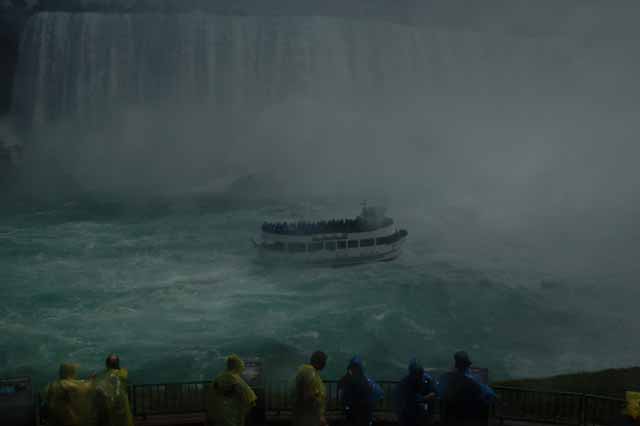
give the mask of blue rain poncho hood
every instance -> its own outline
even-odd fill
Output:
[[[347,369],[355,367],[359,368],[362,375],[362,378],[366,384],[370,387],[371,395],[370,402],[374,403],[384,398],[384,392],[380,386],[372,379],[367,376],[365,372],[363,360],[359,355],[354,355],[350,360]],[[346,399],[350,397],[345,395]]]
[[[401,425],[413,424],[416,419],[427,412],[427,408],[424,403],[424,398],[428,393],[436,392],[432,376],[425,372],[423,366],[413,357],[408,364],[408,373],[394,389],[393,400],[393,406]],[[419,383],[415,382],[418,377]],[[416,388],[418,384],[420,389]]]
[[[364,375],[365,375],[364,366],[363,362],[360,356],[356,355],[351,358],[351,359],[348,366],[348,369],[351,369],[353,367],[358,367],[362,373]]]

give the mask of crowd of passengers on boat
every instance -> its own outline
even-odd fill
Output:
[[[386,226],[390,225],[394,222],[389,218],[385,218],[381,224],[372,224],[359,217],[355,219],[346,219],[312,222],[300,221],[292,223],[285,222],[277,223],[271,223],[265,222],[262,226],[262,231],[271,233],[287,235],[310,235],[322,233],[351,233],[371,231]]]

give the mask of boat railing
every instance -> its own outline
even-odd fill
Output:
[[[265,222],[262,226],[262,232],[284,235],[311,235],[323,233],[352,233],[373,231],[393,224],[392,218],[384,218],[380,221],[374,222],[359,218],[355,219],[348,219],[312,222],[297,222],[293,223],[287,222],[275,223]]]

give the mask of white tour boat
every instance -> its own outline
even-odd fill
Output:
[[[277,223],[263,223],[261,234],[253,240],[261,255],[269,260],[290,262],[304,262],[337,265],[344,265],[368,262],[393,260],[400,254],[400,250],[408,234],[406,230],[396,228],[392,219],[384,215],[384,209],[364,206],[358,218],[315,222]]]

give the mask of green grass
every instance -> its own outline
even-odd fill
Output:
[[[624,394],[626,390],[640,390],[640,367],[630,367],[632,368],[610,369],[593,372],[585,372],[570,374],[559,375],[546,378],[524,379],[511,380],[491,383],[495,386],[506,386],[531,389],[536,390],[572,392],[614,397],[615,398],[624,398]]]

